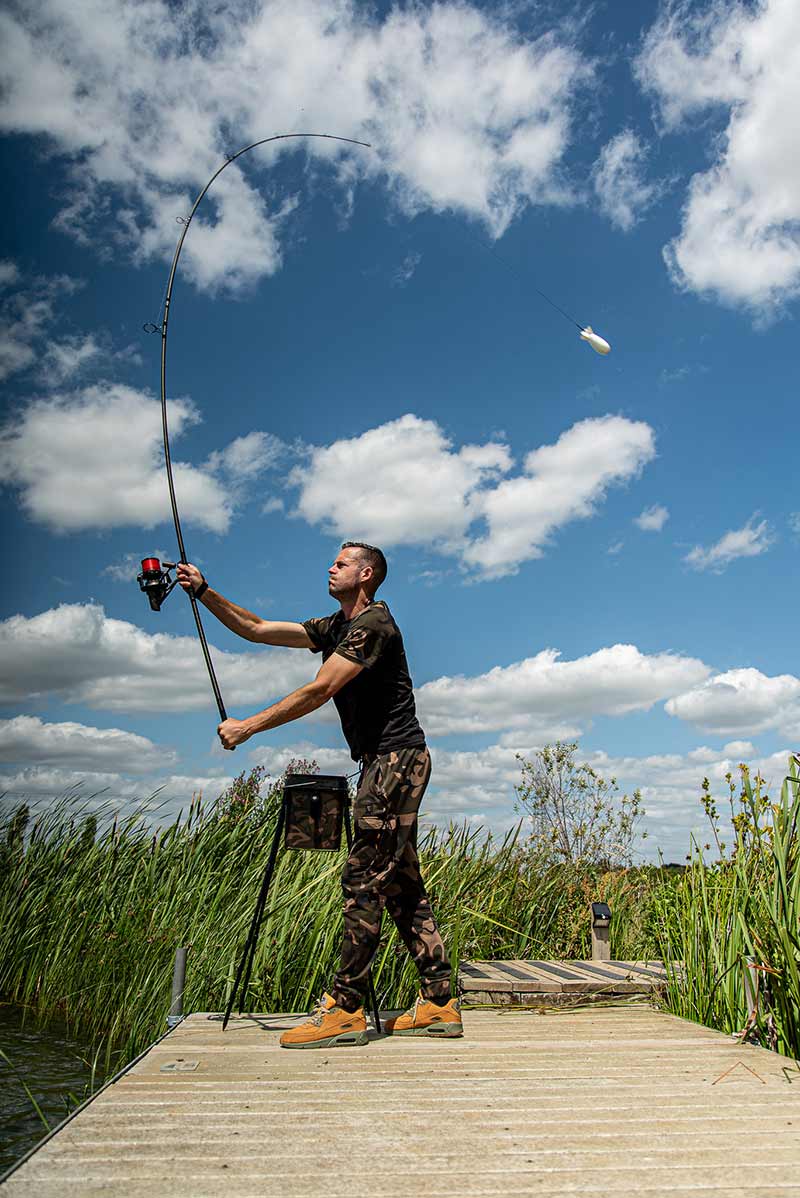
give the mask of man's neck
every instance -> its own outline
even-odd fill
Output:
[[[364,591],[361,591],[353,598],[344,599],[340,600],[340,606],[346,620],[350,621],[358,615],[369,606],[372,600]]]

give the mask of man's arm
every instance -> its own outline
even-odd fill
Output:
[[[303,625],[299,623],[278,621],[267,621],[227,599],[208,586],[198,600],[223,624],[242,638],[255,643],[310,649],[314,646]],[[194,593],[203,583],[203,576],[197,567],[191,564],[179,563],[176,568],[178,582],[185,591]]]
[[[263,711],[243,720],[228,719],[217,727],[223,747],[231,750],[257,733],[277,727],[303,716],[320,707],[365,668],[334,652],[323,665],[313,681],[301,687]]]

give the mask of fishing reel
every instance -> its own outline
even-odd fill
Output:
[[[152,610],[158,612],[166,598],[177,584],[177,579],[172,578],[169,571],[175,568],[176,563],[165,562],[161,563],[158,558],[149,557],[141,560],[142,571],[137,577],[140,588],[147,596]]]

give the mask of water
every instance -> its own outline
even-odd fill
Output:
[[[46,1134],[47,1130],[24,1086],[28,1089],[52,1127],[56,1126],[75,1106],[89,1096],[92,1088],[91,1048],[69,1034],[64,1026],[56,1023],[39,1024],[31,1014],[16,1007],[0,1004],[0,1049],[12,1064],[0,1056],[0,1175]],[[94,1078],[94,1089],[102,1085],[103,1077],[98,1072]]]

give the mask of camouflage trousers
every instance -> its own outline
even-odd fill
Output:
[[[365,756],[354,805],[355,832],[352,847],[342,875],[344,902],[344,929],[340,968],[330,990],[338,1005],[352,1011],[364,1004],[369,966],[379,946],[382,911],[387,908],[419,972],[422,992],[426,998],[447,1001],[451,992],[451,966],[422,881],[417,853],[417,813],[431,773],[430,753],[425,747],[401,749],[384,755]]]

